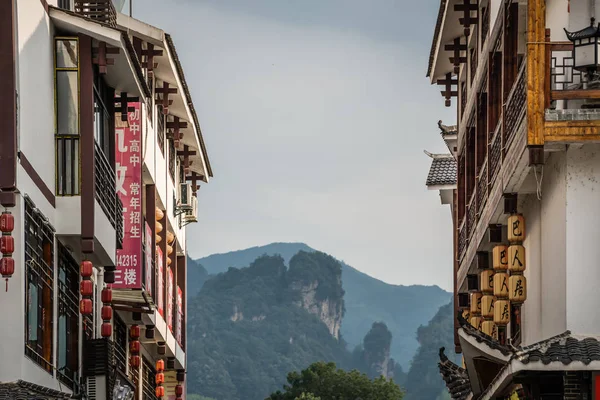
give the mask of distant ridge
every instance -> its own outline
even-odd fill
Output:
[[[414,286],[391,285],[365,274],[342,262],[342,284],[345,291],[345,302],[346,312],[343,319],[341,331],[343,339],[348,342],[350,351],[360,343],[374,322],[382,321],[386,323],[393,336],[391,354],[406,372],[419,345],[415,334],[420,325],[426,325],[443,305],[447,304],[452,295],[437,286],[412,285]],[[317,251],[304,243],[272,243],[267,245],[207,256],[196,261],[208,274],[213,275],[227,271],[230,267],[239,268],[246,267],[261,255],[281,255],[287,266],[292,257],[301,250],[311,252]],[[190,271],[188,285],[191,296],[197,295],[207,278],[202,271]],[[398,264],[402,265],[402,260],[398,259]],[[190,264],[192,268],[197,267]]]

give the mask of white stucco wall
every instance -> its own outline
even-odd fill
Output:
[[[566,283],[566,250],[565,246],[566,236],[566,218],[565,214],[566,200],[566,171],[565,162],[566,158],[564,153],[553,153],[548,159],[544,167],[544,173],[542,189],[541,212],[541,256],[540,273],[532,276],[541,276],[541,294],[544,300],[541,304],[541,333],[535,336],[546,338],[564,332],[566,328],[566,307],[565,303]]]
[[[600,144],[590,144],[580,148],[569,147],[566,158],[567,163],[566,180],[567,184],[566,209],[566,263],[567,267],[566,276],[566,291],[567,327],[574,332],[584,334],[600,334],[600,315],[597,310],[600,299],[600,290],[596,287],[600,279],[600,269],[598,265],[600,258],[600,213],[598,209],[600,202]]]
[[[39,0],[19,0],[17,4],[18,24],[18,82],[19,148],[24,154],[48,187],[54,194],[55,186],[55,168],[54,143],[54,90],[53,67],[53,30],[43,6]],[[42,148],[48,151],[38,151]]]

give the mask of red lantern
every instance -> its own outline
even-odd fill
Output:
[[[111,303],[112,301],[112,289],[110,288],[104,288],[101,293],[101,301],[104,303]]]
[[[5,233],[11,233],[14,229],[14,217],[11,213],[7,212],[3,212],[0,216],[0,232]]]
[[[164,360],[160,359],[156,362],[156,370],[157,372],[161,372],[164,371]]]
[[[103,306],[101,310],[101,319],[107,321],[112,319],[112,311],[113,311],[111,306]]]
[[[178,384],[175,388],[175,395],[179,397],[183,395],[183,386]]]
[[[137,325],[132,325],[130,329],[130,337],[133,339],[138,339],[140,336],[140,327]]]
[[[86,260],[81,262],[80,269],[80,273],[83,278],[87,278],[92,276],[93,272],[93,265],[91,261]]]
[[[155,382],[157,385],[160,384],[164,383],[165,379],[164,373],[160,372],[156,374],[155,378]]]
[[[80,294],[83,296],[92,296],[93,292],[93,282],[89,280],[84,280],[80,282]]]
[[[156,397],[164,397],[165,391],[164,387],[160,386],[158,387],[156,387],[155,391]]]
[[[130,365],[134,368],[139,368],[141,364],[141,360],[140,356],[136,355],[132,355],[130,359]]]
[[[81,314],[85,315],[89,315],[92,314],[92,310],[93,306],[92,304],[92,300],[88,298],[85,298],[80,300],[80,310]]]
[[[1,274],[3,278],[10,278],[14,273],[15,267],[15,263],[13,258],[11,257],[3,257],[0,261],[0,274]]]
[[[0,252],[4,254],[10,254],[14,253],[14,238],[11,236],[7,236],[5,235],[0,237]]]
[[[133,353],[139,353],[140,351],[140,341],[136,340],[134,340],[130,342],[130,352]]]
[[[107,338],[105,337],[110,337],[112,334],[113,329],[112,328],[112,324],[109,322],[104,322],[101,327],[101,336]]]

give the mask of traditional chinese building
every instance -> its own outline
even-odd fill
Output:
[[[433,159],[426,186],[440,192],[443,203],[452,207],[454,255],[455,351],[462,354],[463,365],[458,367],[440,353],[440,371],[454,399],[495,399],[516,398],[539,399],[591,399],[600,397],[600,317],[596,310],[600,301],[598,260],[600,256],[600,213],[595,212],[600,200],[600,51],[600,1],[498,0],[441,0],[427,72],[432,84],[440,85],[444,105],[456,108],[457,127],[439,126],[450,153],[443,155],[430,155]]]
[[[198,221],[198,184],[209,181],[212,172],[194,104],[172,39],[166,32],[121,14],[110,0],[9,0],[0,2],[0,232],[0,274],[5,282],[0,293],[0,347],[4,362],[0,369],[0,398],[55,399],[182,399],[185,393],[186,361],[186,225]]]

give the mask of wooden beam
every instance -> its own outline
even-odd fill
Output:
[[[563,100],[596,99],[600,99],[600,89],[575,89],[573,90],[554,90],[550,92],[550,98],[553,100]]]
[[[550,142],[600,142],[600,120],[585,120],[581,121],[545,121],[545,141]]]
[[[527,144],[531,146],[543,146],[544,142],[545,105],[546,71],[547,65],[545,36],[546,22],[546,0],[529,0],[527,3],[527,77],[527,111],[528,129]]]
[[[188,127],[188,123],[184,121],[179,122],[169,121],[171,122],[167,122],[166,127],[168,129],[174,129],[178,128],[185,129]]]
[[[169,87],[169,83],[165,82],[163,85],[163,88],[159,88],[161,87],[155,89],[155,92],[161,94],[167,93],[170,94],[177,94],[178,90],[177,88],[171,88]]]

